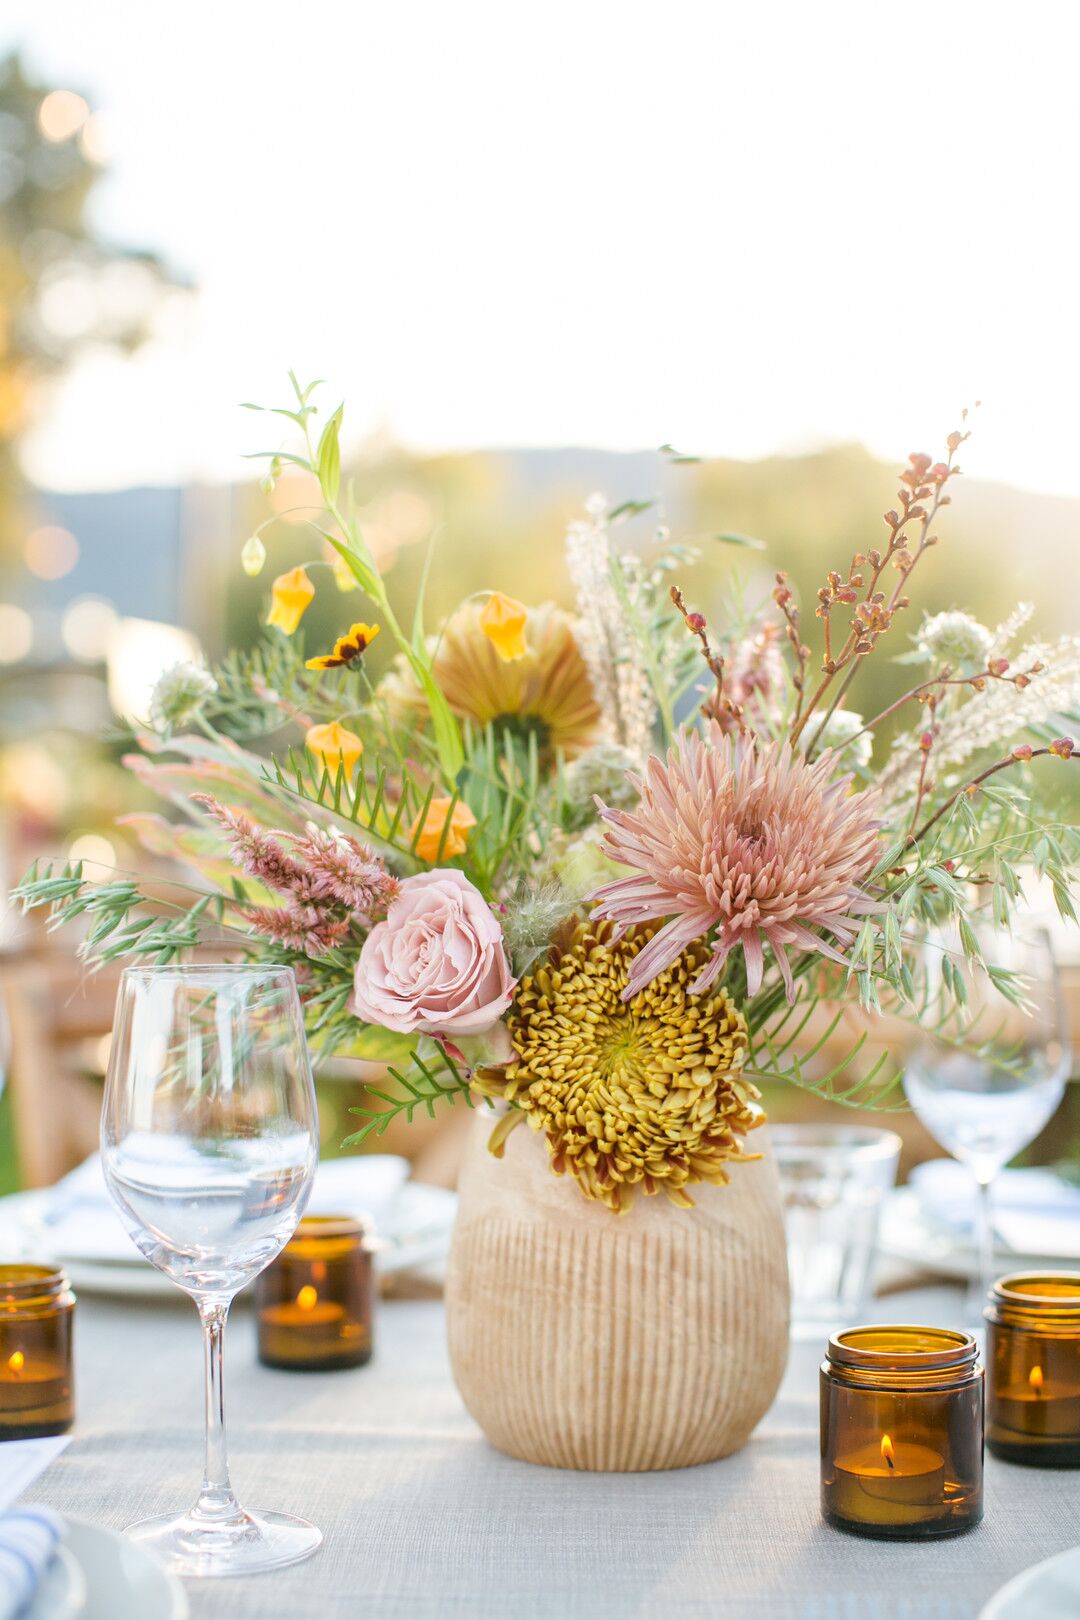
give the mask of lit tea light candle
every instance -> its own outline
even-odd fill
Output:
[[[826,1520],[840,1528],[875,1537],[923,1537],[956,1534],[980,1521],[982,1509],[983,1378],[974,1342],[969,1335],[934,1329],[909,1327],[865,1327],[838,1334],[831,1340],[821,1369],[822,1509]]]
[[[1080,1466],[1080,1273],[1019,1273],[1000,1279],[992,1288],[988,1310],[988,1446],[994,1454],[1006,1460],[1049,1466]]]
[[[52,1267],[24,1264],[0,1265],[0,1439],[41,1437],[66,1432],[73,1419],[71,1356],[71,1332],[75,1300],[63,1273]]]
[[[373,1290],[371,1247],[359,1222],[346,1218],[308,1217],[301,1221],[293,1238],[256,1284],[259,1359],[266,1365],[295,1370],[327,1370],[359,1365],[371,1357]]]
[[[876,1446],[872,1443],[837,1457],[835,1465],[837,1484],[834,1500],[835,1510],[845,1517],[856,1519],[867,1516],[863,1497],[872,1499],[871,1515],[875,1523],[916,1525],[941,1514],[945,1483],[945,1468],[943,1455],[927,1446],[910,1442],[894,1442],[886,1432]]]

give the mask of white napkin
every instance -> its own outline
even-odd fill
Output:
[[[58,1259],[126,1263],[143,1260],[113,1207],[103,1177],[100,1156],[96,1153],[50,1189],[41,1206],[41,1237]],[[319,1164],[307,1209],[309,1213],[363,1216],[378,1230],[408,1177],[409,1165],[405,1159],[388,1155],[357,1155]]]
[[[52,1556],[63,1531],[62,1521],[47,1508],[38,1506],[15,1510],[0,1517],[0,1620],[13,1620],[28,1606],[36,1591],[42,1575]]]
[[[1070,1184],[1049,1169],[1035,1168],[1004,1170],[994,1185],[994,1232],[1007,1248],[1019,1254],[1080,1262],[1080,1187]],[[971,1231],[975,1215],[975,1184],[969,1171],[955,1160],[933,1159],[914,1168],[909,1181],[916,1190],[923,1210],[930,1219],[958,1231]]]

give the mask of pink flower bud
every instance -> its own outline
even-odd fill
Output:
[[[1011,757],[1019,761],[1027,761],[1031,759],[1033,754],[1033,749],[1031,745],[1027,744],[1022,744],[1013,748],[1011,752]]]

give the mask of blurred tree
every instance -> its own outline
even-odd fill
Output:
[[[82,95],[68,89],[51,89],[28,76],[16,54],[0,62],[0,547],[9,547],[16,527],[22,483],[16,452],[18,441],[41,410],[48,381],[64,369],[86,345],[103,343],[131,349],[145,338],[154,306],[170,279],[154,255],[120,248],[101,239],[90,221],[88,205],[105,157],[101,120]]]

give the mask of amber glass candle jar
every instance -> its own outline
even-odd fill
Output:
[[[352,1218],[313,1216],[302,1218],[292,1239],[273,1263],[256,1280],[256,1300],[259,1359],[268,1366],[297,1370],[327,1370],[359,1366],[369,1360],[372,1352],[374,1300],[372,1247],[361,1223]]]
[[[75,1298],[64,1273],[54,1267],[24,1263],[0,1264],[0,1440],[42,1437],[67,1432],[73,1421],[72,1333]]]
[[[987,1310],[987,1443],[992,1453],[1003,1460],[1052,1467],[1080,1467],[1080,1272],[1014,1273],[995,1282]]]
[[[827,1520],[840,1528],[871,1537],[919,1539],[960,1533],[978,1523],[982,1515],[983,1433],[983,1376],[974,1339],[959,1332],[912,1326],[867,1326],[849,1330],[832,1337],[820,1372],[822,1512]]]

